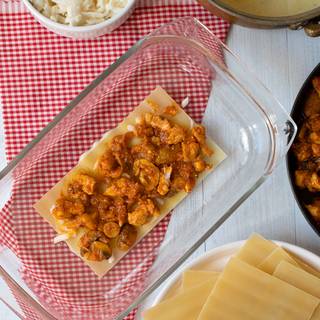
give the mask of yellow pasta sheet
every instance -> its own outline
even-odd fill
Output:
[[[143,319],[146,320],[196,320],[205,302],[215,283],[215,280],[210,280],[186,290],[179,294],[158,304],[152,308],[147,310],[143,314]]]
[[[218,272],[211,271],[193,270],[188,270],[183,273],[182,280],[182,286],[183,290],[187,290],[188,289],[196,286],[204,282],[208,281],[215,280],[219,277],[220,273]]]
[[[277,267],[274,272],[273,275],[278,278],[304,291],[320,299],[320,279],[296,266],[292,265],[292,264],[285,261],[282,261]]]
[[[320,304],[316,309],[310,320],[320,320]]]
[[[174,283],[165,294],[163,298],[162,297],[162,301],[169,299],[191,288],[195,287],[208,281],[215,280],[217,279],[220,273],[211,271],[193,270],[186,270],[183,274],[181,278]]]
[[[59,226],[50,212],[54,206],[57,199],[63,191],[67,183],[80,171],[84,171],[92,174],[99,158],[102,156],[106,149],[107,144],[117,135],[123,134],[128,131],[128,127],[136,124],[137,120],[141,118],[146,112],[153,112],[150,101],[155,102],[159,108],[159,113],[163,112],[167,106],[178,105],[168,94],[163,88],[157,86],[144,101],[129,114],[127,118],[115,128],[107,132],[100,140],[95,143],[91,149],[81,156],[77,165],[51,189],[33,206],[39,214],[59,233]],[[98,262],[87,260],[81,257],[78,242],[85,230],[80,230],[76,237],[65,241],[73,253],[80,257],[100,278],[105,274],[125,256],[128,252],[121,251],[116,249],[113,252],[113,259],[110,261],[106,260]],[[159,217],[155,218],[145,225],[138,229],[137,243],[149,232],[180,202],[188,195],[184,192],[180,192],[169,198],[167,198],[161,206]],[[212,169],[216,168],[219,163],[225,159],[226,155],[217,144],[208,139],[208,145],[215,151],[211,157],[206,159],[207,162],[213,165]],[[184,110],[180,108],[178,114],[173,117],[167,117],[172,121],[181,125],[187,128],[192,128],[195,124]],[[198,184],[211,171],[207,170],[196,179]]]
[[[271,274],[272,274],[275,268],[280,261],[285,260],[292,263],[293,265],[297,265],[304,270],[320,278],[320,272],[305,263],[300,259],[285,250],[271,241],[267,240],[260,235],[256,234],[252,234],[249,238],[241,248],[236,255],[237,258],[255,267],[257,267]]]
[[[309,320],[319,304],[319,299],[260,270],[236,258],[232,258],[217,281],[215,286],[208,298],[197,320],[291,320]]]
[[[307,264],[299,258],[296,256],[292,254],[290,254],[295,261],[297,262],[300,267],[300,268],[313,275],[319,278],[320,278],[320,272]]]
[[[273,275],[278,278],[316,297],[320,299],[320,279],[317,277],[283,260],[277,267],[274,272]],[[320,306],[319,304],[310,320],[320,320]]]
[[[241,248],[237,254],[236,257],[241,260],[253,266],[257,266],[263,262],[267,256],[269,256],[274,250],[278,248],[278,246],[272,242],[265,239],[261,236],[257,234],[252,234],[249,238]]]
[[[298,266],[298,263],[284,250],[280,247],[278,247],[268,256],[261,262],[258,266],[259,269],[272,275],[274,271],[277,267],[281,261],[285,261],[295,266]]]

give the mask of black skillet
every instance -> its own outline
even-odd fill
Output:
[[[301,190],[295,184],[294,172],[297,167],[297,163],[291,147],[287,155],[287,168],[290,181],[293,192],[296,200],[303,214],[310,225],[316,233],[320,236],[320,223],[315,221],[305,206],[305,204],[310,204],[315,197],[320,197],[320,193],[312,193],[305,189]],[[320,64],[318,64],[307,78],[299,92],[294,103],[291,113],[291,116],[297,125],[299,131],[304,120],[305,120],[305,116],[303,110],[305,102],[308,96],[312,90],[312,79],[316,76],[320,76]]]

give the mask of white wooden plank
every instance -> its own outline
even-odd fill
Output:
[[[263,186],[258,189],[216,233],[210,239],[206,244],[207,250],[221,244],[246,238],[253,232],[258,232],[269,238],[282,240],[295,243],[295,230],[294,207],[286,175],[285,165],[282,164]],[[286,88],[288,83],[288,55],[286,30],[252,30],[234,25],[228,39],[228,44],[230,47],[274,94],[288,110],[290,105]]]

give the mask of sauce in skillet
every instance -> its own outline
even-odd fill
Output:
[[[250,14],[262,16],[277,17],[293,15],[300,14],[307,11],[320,7],[320,0],[222,0],[221,2],[226,4],[240,11]]]

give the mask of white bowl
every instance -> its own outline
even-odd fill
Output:
[[[183,272],[188,269],[199,270],[203,270],[222,271],[229,260],[233,255],[237,253],[245,241],[238,241],[215,248],[209,251],[187,264],[174,276],[168,279],[166,283],[155,299],[150,305],[143,307],[146,309],[157,304],[168,297],[175,293],[181,282]],[[320,270],[320,257],[309,251],[300,247],[280,241],[274,241],[274,242],[298,257],[303,261],[318,270]]]
[[[48,18],[42,14],[27,0],[22,0],[22,1],[28,10],[34,17],[38,22],[49,30],[57,34],[67,37],[77,39],[92,39],[96,38],[100,36],[111,32],[117,28],[127,20],[132,13],[136,4],[136,0],[129,0],[126,6],[109,19],[102,22],[94,25],[84,26],[71,26],[58,23]]]

